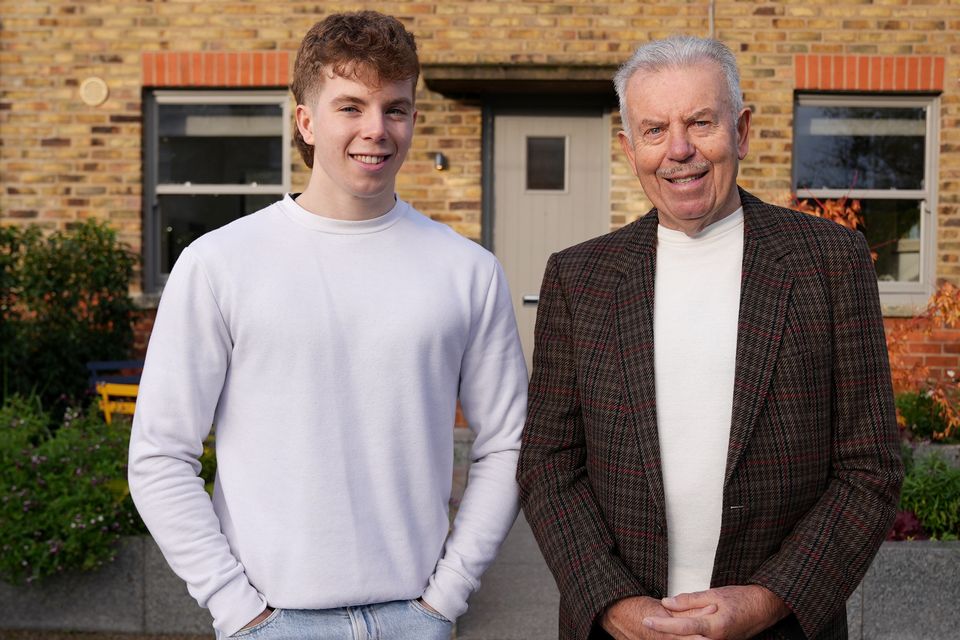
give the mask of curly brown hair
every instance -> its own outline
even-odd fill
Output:
[[[306,104],[318,90],[326,73],[377,84],[411,79],[415,88],[420,69],[414,36],[395,18],[372,10],[333,14],[313,26],[303,38],[295,62],[292,82],[290,88],[298,104]],[[314,147],[304,141],[299,131],[295,128],[295,143],[306,165],[312,169]]]

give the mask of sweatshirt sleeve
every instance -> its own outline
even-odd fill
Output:
[[[250,584],[238,559],[232,554],[199,473],[203,441],[210,431],[231,354],[231,337],[199,258],[192,248],[186,248],[176,262],[164,290],[148,348],[131,435],[129,466],[130,491],[140,514],[174,572],[186,581],[190,594],[214,616],[214,627],[228,635],[237,631],[266,608],[265,598]]]
[[[507,283],[499,264],[495,262],[484,300],[478,307],[461,366],[460,401],[465,416],[476,437],[471,452],[471,463],[466,490],[437,567],[423,595],[425,600],[447,618],[454,620],[465,612],[469,595],[479,587],[481,575],[493,560],[501,544],[509,532],[519,510],[518,489],[515,476],[526,406],[527,373]]]

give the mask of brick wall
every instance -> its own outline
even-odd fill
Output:
[[[906,349],[900,360],[905,367],[922,366],[928,370],[931,378],[938,380],[946,380],[960,375],[960,328],[954,329],[936,329],[927,334],[920,332],[910,333],[905,336]],[[888,334],[906,320],[894,318],[889,318],[884,321]],[[948,371],[953,371],[955,376],[949,376]]]
[[[638,42],[676,32],[708,35],[710,20],[709,1],[624,2],[611,0],[446,0],[442,2],[261,2],[230,0],[101,0],[97,2],[0,0],[0,184],[0,223],[37,223],[53,229],[87,218],[109,219],[136,252],[141,244],[141,97],[145,86],[179,82],[193,86],[266,85],[283,80],[282,58],[289,67],[301,35],[327,12],[368,8],[383,10],[401,18],[417,34],[423,63],[618,64]],[[837,60],[845,73],[847,64],[883,65],[893,59],[893,76],[931,62],[931,78],[942,72],[937,276],[960,284],[960,4],[913,0],[809,0],[803,3],[716,0],[714,20],[716,36],[733,47],[741,64],[746,102],[754,111],[750,153],[741,168],[741,184],[766,199],[785,203],[790,189],[793,94],[800,81],[809,82],[813,76],[797,66]],[[451,99],[425,89],[421,81],[418,102],[420,113],[414,144],[397,188],[416,206],[472,239],[481,237],[481,105],[475,101]],[[614,135],[620,124],[614,113],[611,134],[611,228],[633,220],[650,207],[623,160]],[[106,80],[110,96],[99,106],[87,106],[78,98],[80,83],[94,75]],[[294,153],[294,189],[303,188],[307,174]],[[448,155],[448,171],[433,170],[433,154],[439,150]]]

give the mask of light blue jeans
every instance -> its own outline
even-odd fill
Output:
[[[450,640],[453,623],[439,614],[428,610],[415,600],[402,600],[390,602],[343,608],[320,610],[275,609],[269,617],[254,627],[240,631],[228,637],[247,640]],[[227,637],[217,633],[218,640],[223,640]]]

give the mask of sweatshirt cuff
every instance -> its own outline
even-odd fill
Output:
[[[266,598],[251,586],[244,572],[240,574],[211,596],[205,604],[213,617],[213,627],[227,636],[233,635],[264,611],[267,605]]]
[[[453,622],[467,610],[467,600],[471,593],[479,587],[452,569],[439,565],[436,570],[422,596],[427,603],[447,619]]]

